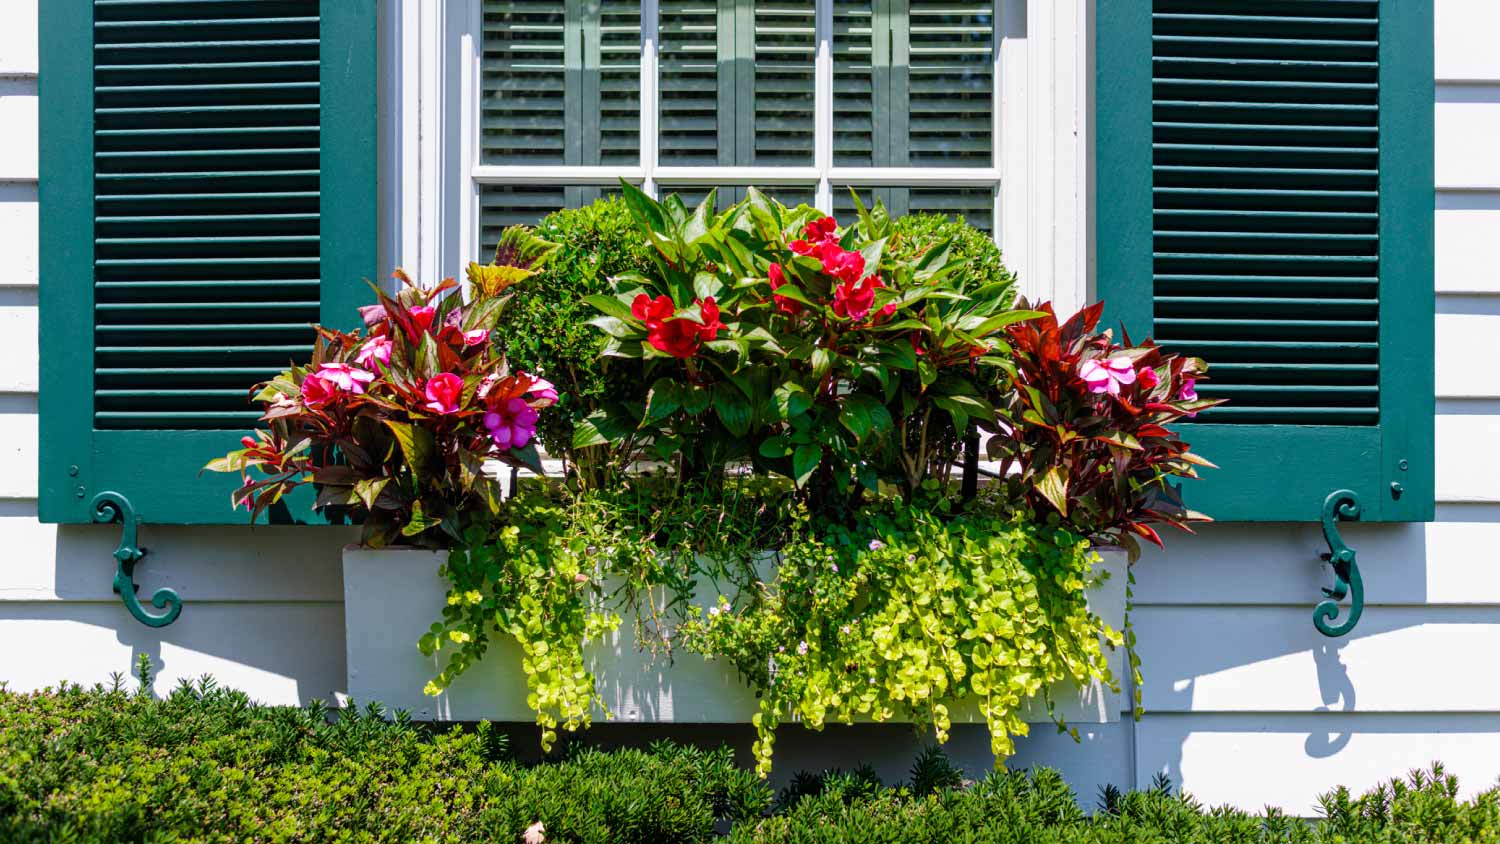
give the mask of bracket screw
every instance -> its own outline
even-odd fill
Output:
[[[1399,499],[1404,492],[1404,488],[1402,484],[1398,482],[1392,482],[1390,486],[1393,499]]]
[[[1402,471],[1408,470],[1409,466],[1409,460],[1403,459],[1398,462],[1398,468]]]
[[[68,470],[68,474],[73,477],[77,477],[81,471],[77,465],[71,465]]]

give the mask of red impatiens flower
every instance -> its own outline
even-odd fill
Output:
[[[872,308],[876,290],[885,287],[878,277],[871,275],[857,282],[844,281],[835,287],[834,292],[833,310],[839,316],[857,322],[863,320]]]
[[[864,275],[865,261],[860,253],[843,249],[834,242],[829,241],[822,244],[819,256],[825,273],[847,283],[857,282]]]
[[[782,296],[773,294],[773,300],[778,311],[789,316],[798,316],[803,312],[804,306],[801,302]],[[783,268],[778,264],[772,264],[769,269],[768,274],[772,291],[776,290],[788,283]]]
[[[672,300],[667,295],[660,295],[653,300],[649,295],[642,293],[633,300],[631,310],[634,317],[644,323],[648,330],[660,328],[664,321],[670,318],[675,312],[675,306]]]
[[[644,323],[648,331],[647,340],[654,348],[678,358],[690,358],[696,354],[704,341],[713,339],[724,327],[720,320],[720,311],[713,297],[707,297],[699,302],[702,325],[689,319],[674,317],[675,305],[669,297],[662,295],[653,300],[645,294],[639,294],[632,304],[632,314]]]
[[[793,252],[799,255],[811,256],[819,252],[820,248],[826,244],[838,244],[835,235],[837,224],[833,217],[826,217],[807,223],[804,227],[803,232],[804,238],[791,241],[789,245]]]

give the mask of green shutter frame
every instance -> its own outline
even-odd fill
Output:
[[[1098,0],[1096,45],[1096,243],[1098,290],[1108,323],[1205,357],[1216,379],[1199,392],[1232,401],[1180,430],[1196,451],[1221,466],[1183,488],[1186,504],[1221,521],[1316,521],[1328,493],[1347,488],[1359,494],[1365,521],[1424,521],[1434,515],[1433,18],[1432,0],[1215,0]]]
[[[116,0],[50,0],[40,5],[41,209],[39,514],[47,522],[88,523],[94,496],[107,490],[126,496],[143,522],[229,524],[247,519],[228,505],[236,478],[198,472],[204,463],[234,447],[256,416],[227,410],[256,381],[311,352],[311,331],[298,326],[315,318],[328,325],[351,327],[368,295],[365,279],[377,279],[376,4],[370,0],[284,0],[280,2],[120,2]],[[294,504],[274,517],[289,521],[308,512]],[[203,350],[147,353],[146,348],[195,345]],[[236,104],[233,84],[256,85]],[[180,194],[205,192],[238,196],[182,199]]]

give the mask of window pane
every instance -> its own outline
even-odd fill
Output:
[[[915,188],[895,187],[859,188],[860,200],[869,208],[878,198],[894,216],[916,213],[939,213],[962,218],[970,225],[993,235],[993,215],[994,189],[987,187],[966,187],[960,188],[938,187]],[[857,212],[847,186],[835,186],[833,190],[834,215],[843,225],[855,220]]]
[[[481,81],[481,163],[500,165],[634,165],[639,163],[640,17],[639,2],[611,0],[603,12],[598,3],[570,0],[550,3],[533,0],[484,0]]]
[[[807,166],[813,163],[815,87],[815,9],[812,0],[781,0],[753,3],[748,0],[662,0],[660,20],[661,59],[660,64],[661,101],[659,162],[668,166]]]
[[[834,80],[834,164],[841,166],[907,166],[988,167],[993,163],[992,139],[994,26],[991,3],[932,0],[835,0],[833,30]]]
[[[744,199],[746,195],[746,187],[739,186],[684,185],[661,189],[659,193],[663,198],[670,194],[677,194],[690,209],[697,206],[703,199],[711,188],[716,187],[718,191],[716,200],[717,210],[722,211],[735,203]],[[762,192],[789,207],[794,207],[800,204],[814,205],[816,190],[815,185],[781,185],[761,188]]]
[[[484,186],[480,193],[480,253],[477,259],[485,262],[492,257],[502,231],[507,227],[515,225],[534,225],[549,213],[564,208],[578,208],[602,197],[618,195],[620,191],[617,186],[548,186]]]
[[[991,3],[954,3],[949,0],[910,0],[908,96],[909,162],[911,166],[990,166],[992,162],[993,36],[994,25]]]

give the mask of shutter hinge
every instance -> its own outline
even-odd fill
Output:
[[[1339,520],[1357,521],[1362,510],[1358,496],[1352,491],[1346,489],[1333,492],[1325,500],[1322,512],[1322,530],[1330,550],[1320,557],[1331,565],[1335,576],[1334,587],[1322,589],[1327,597],[1316,606],[1313,614],[1315,627],[1324,635],[1330,637],[1341,637],[1352,631],[1362,615],[1364,604],[1363,584],[1357,564],[1355,550],[1345,545],[1337,526]],[[1347,596],[1351,599],[1347,615],[1339,625],[1330,624],[1340,613],[1339,602]]]
[[[139,521],[129,500],[118,493],[107,491],[94,496],[91,506],[94,522],[107,524],[119,521],[122,525],[122,538],[113,555],[118,562],[113,584],[113,591],[120,595],[127,609],[136,620],[149,627],[160,628],[173,623],[181,613],[182,603],[175,590],[163,587],[153,594],[152,603],[156,608],[168,610],[160,615],[147,613],[136,594],[138,588],[133,579],[134,566],[147,554],[147,549],[138,547],[137,532]]]

